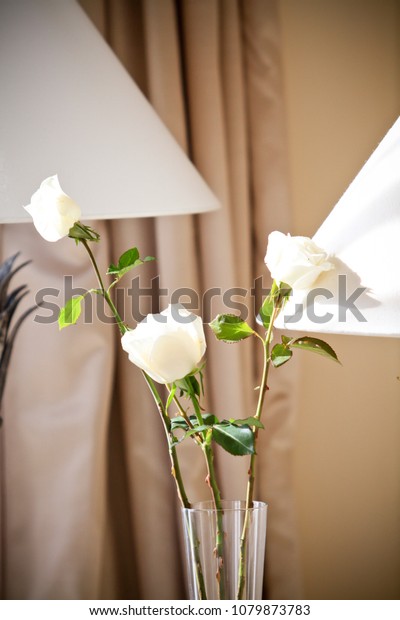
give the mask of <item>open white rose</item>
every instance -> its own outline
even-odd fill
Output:
[[[170,383],[181,379],[194,370],[204,354],[206,347],[205,337],[201,318],[189,312],[179,304],[173,304],[159,314],[150,314],[133,330],[127,331],[122,337],[121,341],[123,349],[128,353],[129,360],[143,370],[154,380],[163,384]]]
[[[79,206],[67,195],[63,191],[60,186],[57,174],[44,180],[41,184],[39,189],[33,194],[30,205],[24,207],[31,216],[35,227],[41,236],[48,241],[54,242],[68,235],[70,228],[81,218],[81,211]]]
[[[274,231],[269,235],[267,251],[265,258],[265,262],[271,273],[272,278],[276,281],[286,283],[295,290],[302,290],[309,289],[315,282],[321,273],[330,270],[334,268],[333,264],[328,260],[328,254],[314,243],[311,239],[307,237],[286,235],[278,231]]]

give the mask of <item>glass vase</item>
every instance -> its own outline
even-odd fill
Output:
[[[267,517],[267,505],[262,502],[254,502],[246,517],[245,502],[225,500],[222,504],[222,511],[217,511],[211,502],[198,502],[189,509],[182,508],[188,590],[190,600],[261,600],[264,566]],[[222,557],[217,557],[216,548],[218,522],[222,524],[223,534],[222,538],[223,542]]]

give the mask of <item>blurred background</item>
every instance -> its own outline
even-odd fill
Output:
[[[82,6],[223,204],[218,214],[96,223],[104,241],[96,256],[103,267],[131,245],[140,243],[141,253],[158,256],[157,266],[147,265],[140,277],[144,287],[159,273],[161,286],[173,290],[184,285],[202,293],[213,287],[250,287],[258,276],[268,277],[263,263],[268,233],[275,229],[300,235],[312,236],[400,113],[400,3],[395,0],[79,0]],[[58,333],[57,326],[28,321],[21,330],[12,361],[4,406],[5,426],[3,430],[7,508],[3,522],[3,598],[120,598],[145,599],[182,598],[185,594],[177,541],[179,517],[163,437],[150,399],[113,337],[111,326],[97,322]],[[343,366],[301,352],[272,378],[258,465],[258,497],[269,502],[265,597],[288,599],[397,599],[400,594],[400,341],[387,338],[327,336]],[[2,226],[1,247],[3,258],[20,249],[35,262],[22,276],[33,292],[46,286],[61,287],[63,274],[73,274],[74,286],[93,287],[92,275],[83,255],[69,243],[45,244],[30,224]],[[239,348],[209,341],[208,355],[209,405],[224,418],[253,411],[253,388],[259,375],[259,357],[250,342]],[[218,462],[225,497],[241,495],[246,477],[243,462],[219,454]],[[203,465],[187,446],[181,448],[190,493],[199,500],[205,492]],[[144,299],[142,312],[157,310],[157,299]],[[224,307],[216,298],[213,313]]]

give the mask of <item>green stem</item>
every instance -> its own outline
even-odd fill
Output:
[[[183,507],[190,508],[190,503],[187,497],[184,486],[179,463],[175,447],[173,444],[173,437],[170,431],[171,425],[170,420],[157,389],[152,379],[142,370],[142,373],[155,401],[163,423],[168,442],[172,474],[176,482],[178,494],[180,500]],[[105,287],[94,256],[86,239],[80,239],[88,254],[99,284],[102,295],[109,306],[115,318],[122,335],[128,330],[123,322],[108,292]]]
[[[223,511],[220,492],[218,485],[214,464],[214,458],[212,448],[208,440],[205,431],[205,436],[202,443],[202,447],[206,462],[207,470],[207,482],[211,491],[214,506],[216,513],[216,545],[215,550],[217,565],[216,577],[218,584],[219,600],[225,600],[225,580],[224,557],[224,540],[223,517]],[[195,395],[191,397],[198,423],[203,425],[203,421],[199,404]]]
[[[216,511],[216,544],[215,551],[217,563],[217,568],[216,577],[218,584],[219,600],[225,600],[225,579],[224,556],[224,538],[223,515],[223,511],[220,493],[216,480],[213,454],[211,446],[207,444],[203,444],[203,450],[205,455],[207,467],[209,485],[212,493],[215,511]]]
[[[191,506],[186,494],[180,468],[173,436],[171,432],[171,421],[165,409],[163,402],[153,381],[148,374],[142,371],[143,376],[148,386],[156,404],[161,418],[167,439],[171,465],[171,473],[176,483],[178,495],[182,506],[185,508],[190,508]]]
[[[253,500],[255,479],[256,447],[258,436],[258,428],[253,426],[254,440],[254,452],[251,456],[248,474],[248,479],[246,495],[245,517],[240,542],[240,557],[238,575],[237,600],[242,600],[246,581],[246,558],[247,536],[250,520],[250,510],[253,506]],[[263,345],[263,369],[258,401],[254,418],[260,421],[267,389],[267,383],[270,366],[270,346],[273,334],[272,331],[274,322],[280,311],[281,307],[281,303],[279,299],[277,304],[274,308],[267,330],[265,340],[261,338]],[[274,293],[274,285],[271,292]]]
[[[173,436],[171,432],[171,422],[157,389],[152,379],[142,370],[143,375],[157,406],[163,425],[167,439],[171,465],[171,472],[176,484],[178,497],[183,508],[191,508],[185,489]],[[80,239],[88,254],[97,278],[101,293],[110,308],[118,326],[122,336],[128,329],[122,320],[110,296],[109,292],[105,287],[94,256],[86,239]],[[207,600],[205,584],[201,566],[198,545],[193,539],[193,534],[191,531],[192,543],[194,549],[196,565],[196,576],[201,600]]]
[[[194,555],[195,563],[195,570],[196,578],[200,600],[207,600],[206,590],[202,568],[200,554],[200,543],[197,534],[196,529],[193,531],[191,527],[191,523],[185,519],[185,524],[187,529]],[[187,415],[178,398],[174,395],[173,399],[182,415],[190,428],[192,425]],[[183,508],[191,508],[189,501],[186,506],[182,501]],[[176,457],[176,462],[178,465],[178,481],[180,478],[180,473],[178,461]],[[171,395],[171,386],[167,385],[168,389]],[[173,449],[176,456],[176,450],[174,446]],[[178,490],[178,494],[183,491]]]
[[[186,422],[188,426],[188,428],[194,428],[192,423],[184,408],[180,402],[178,396],[174,395],[173,399],[180,413]],[[201,433],[197,433],[193,435],[192,436],[192,437],[197,444],[201,445],[203,441],[203,437],[199,434]]]
[[[127,328],[123,322],[110,296],[103,283],[101,275],[99,270],[94,256],[86,239],[81,239],[80,241],[84,246],[89,256],[92,265],[96,275],[100,287],[101,293],[103,297],[109,306],[118,325],[121,335],[123,335],[127,330]]]

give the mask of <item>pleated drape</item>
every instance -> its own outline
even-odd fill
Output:
[[[162,428],[144,381],[120,349],[115,329],[94,317],[90,325],[79,325],[59,333],[56,324],[32,322],[24,326],[16,345],[4,406],[6,422],[7,534],[6,597],[11,598],[95,598],[171,599],[184,597],[178,507]],[[80,0],[82,4],[161,117],[221,201],[222,209],[212,214],[94,224],[105,240],[98,250],[102,266],[133,244],[158,260],[146,266],[116,295],[120,310],[132,327],[139,316],[166,306],[173,293],[209,322],[218,311],[233,311],[232,302],[239,301],[253,323],[255,302],[250,290],[269,283],[263,261],[268,233],[275,228],[285,230],[289,227],[283,100],[281,81],[279,28],[276,0]],[[265,431],[262,435],[258,463],[258,498],[270,503],[267,550],[266,595],[277,599],[301,597],[291,479],[295,381],[293,369],[282,369],[271,382]],[[246,417],[254,411],[254,387],[258,380],[260,359],[251,341],[234,346],[219,343],[207,331],[207,406],[220,417]],[[75,287],[95,286],[86,259],[70,240],[47,245],[29,225],[3,227],[2,255],[7,256],[18,249],[35,262],[23,274],[34,292],[46,287],[63,288],[63,274],[72,274]],[[202,457],[188,441],[178,447],[188,493],[192,501],[208,497]],[[217,464],[225,498],[237,498],[245,495],[246,461],[218,451]]]

